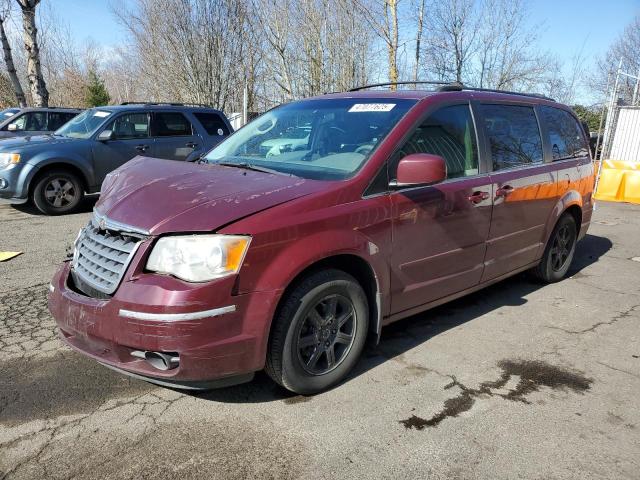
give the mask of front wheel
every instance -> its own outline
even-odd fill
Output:
[[[570,213],[565,213],[559,219],[550,237],[539,265],[532,270],[534,276],[546,283],[554,283],[564,278],[571,264],[575,252],[577,240],[577,226],[574,218]]]
[[[288,293],[279,309],[273,324],[267,356],[266,371],[272,379],[289,390],[299,394],[313,394],[329,388],[344,379],[355,365],[363,349],[367,335],[369,311],[366,295],[359,283],[351,276],[339,270],[329,269],[311,274]]]
[[[58,215],[72,212],[76,210],[82,201],[84,194],[82,183],[80,179],[73,173],[62,170],[63,171],[53,171],[47,172],[37,180],[32,193],[32,200],[37,209],[41,212],[47,215]]]

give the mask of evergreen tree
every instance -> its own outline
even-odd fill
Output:
[[[89,79],[86,90],[85,101],[87,107],[94,107],[108,104],[110,100],[109,94],[105,87],[104,82],[100,78],[95,71],[89,71]]]

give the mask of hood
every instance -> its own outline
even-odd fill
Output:
[[[106,177],[96,211],[114,221],[130,225],[145,230],[154,235],[170,232],[213,231],[225,225],[257,212],[320,190],[326,187],[326,182],[316,181],[225,166],[190,163],[144,157],[137,157]]]
[[[34,146],[49,145],[57,145],[77,141],[78,139],[60,136],[44,135],[37,135],[35,136],[19,136],[0,140],[0,151],[5,151],[3,152],[11,151],[18,154],[22,149]]]

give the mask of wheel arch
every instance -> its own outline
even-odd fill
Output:
[[[33,190],[38,180],[49,172],[55,170],[65,170],[77,175],[82,183],[83,190],[88,193],[90,186],[87,174],[84,170],[74,163],[62,160],[54,160],[44,164],[38,165],[38,167],[32,174],[28,182],[28,193],[30,197],[33,193]]]
[[[369,307],[369,335],[375,337],[376,342],[378,340],[381,328],[382,318],[380,282],[371,264],[361,256],[353,253],[336,253],[315,261],[307,265],[294,276],[285,288],[280,297],[275,311],[276,315],[282,303],[289,292],[293,289],[305,278],[315,272],[327,269],[334,269],[342,271],[354,277],[365,291]]]
[[[558,201],[552,210],[545,226],[543,241],[539,249],[537,257],[541,258],[551,235],[556,224],[562,215],[566,212],[570,213],[576,222],[577,234],[579,236],[583,214],[582,210],[583,204],[582,196],[576,191],[572,190],[573,191],[566,192]]]

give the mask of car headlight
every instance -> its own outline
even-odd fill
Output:
[[[20,159],[20,154],[14,153],[0,153],[0,168],[2,168],[6,167],[10,165],[19,163]]]
[[[237,273],[242,265],[251,237],[245,236],[210,234],[198,234],[186,236],[169,236],[160,238],[154,246],[147,262],[146,268],[154,272],[170,274],[188,282],[200,282],[207,281]]]

